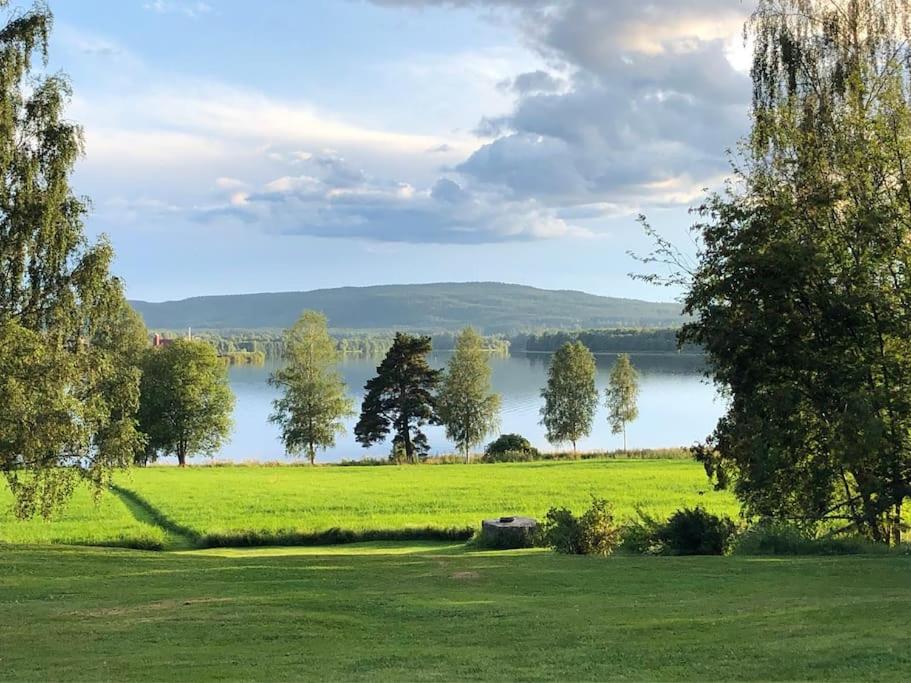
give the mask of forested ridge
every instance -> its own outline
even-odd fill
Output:
[[[309,291],[196,297],[182,300],[157,303],[131,301],[150,329],[199,329],[218,330],[285,329],[293,323],[302,310],[320,310],[326,315],[334,332],[386,332],[408,330],[429,333],[454,332],[470,325],[487,335],[547,330],[619,327],[672,327],[682,323],[679,305],[599,296],[571,290],[546,290],[520,285],[487,282],[483,283],[448,283],[337,288]]]

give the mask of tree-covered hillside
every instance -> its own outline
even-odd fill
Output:
[[[504,333],[509,334],[528,330],[612,327],[668,327],[681,323],[679,305],[597,296],[576,291],[554,291],[504,283],[441,283],[433,284],[354,287],[297,292],[195,297],[186,300],[157,303],[133,301],[133,306],[141,313],[149,327],[155,329],[180,329],[188,327],[211,329],[276,329],[289,327],[304,309],[320,310],[327,315],[331,328],[338,330],[389,330],[454,331],[471,324],[486,334]]]

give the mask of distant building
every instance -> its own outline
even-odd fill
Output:
[[[156,333],[153,336],[152,344],[154,348],[160,348],[169,346],[173,343],[174,339],[163,338],[160,334]]]

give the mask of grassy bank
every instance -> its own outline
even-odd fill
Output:
[[[592,494],[610,499],[620,516],[632,516],[637,505],[662,517],[683,506],[701,504],[713,511],[736,516],[739,507],[731,496],[710,490],[701,466],[687,461],[587,461],[502,464],[481,466],[457,465],[442,467],[405,466],[374,468],[277,468],[233,467],[176,469],[163,467],[135,470],[118,484],[137,493],[170,522],[192,531],[202,546],[297,543],[330,530],[366,535],[363,540],[408,538],[400,532],[411,530],[413,538],[434,538],[433,530],[446,538],[461,538],[484,518],[514,513],[540,517],[552,506],[567,506],[579,512],[588,505]]]
[[[20,522],[10,518],[8,491],[0,491],[0,542],[69,542],[124,546],[131,537],[141,544],[147,535],[166,547],[323,543],[362,540],[448,539],[463,540],[484,518],[511,513],[542,517],[551,506],[567,506],[579,512],[589,505],[591,495],[603,496],[613,503],[620,517],[632,516],[637,505],[658,516],[666,516],[680,507],[700,504],[715,512],[736,516],[739,508],[731,495],[712,491],[699,464],[681,460],[591,460],[575,462],[548,462],[478,465],[359,467],[154,467],[133,470],[117,477],[117,495],[104,495],[102,508],[94,509],[84,491],[57,519]]]
[[[152,519],[137,514],[114,492],[104,492],[96,503],[88,490],[82,487],[76,489],[72,498],[64,510],[49,520],[38,518],[25,521],[16,519],[11,512],[13,499],[5,482],[0,482],[0,542],[20,544],[25,543],[53,543],[83,545],[102,545],[152,549],[162,548],[168,544],[167,533]]]
[[[911,606],[911,560],[868,558],[750,560],[739,558],[578,558],[542,552],[470,553],[451,547],[420,544],[312,549],[298,554],[273,549],[211,551],[183,554],[101,549],[3,548],[4,570],[0,578],[0,680],[207,680],[211,679],[436,680],[772,679],[903,680],[911,666],[906,618]]]

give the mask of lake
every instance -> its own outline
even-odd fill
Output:
[[[724,403],[702,376],[702,358],[698,356],[670,354],[630,355],[640,374],[639,419],[627,427],[629,448],[646,448],[687,446],[708,436],[723,410]],[[280,442],[278,429],[267,420],[277,391],[267,385],[267,379],[275,366],[268,364],[262,367],[232,366],[229,371],[231,386],[236,396],[232,438],[214,457],[221,461],[289,461]],[[491,358],[494,390],[502,395],[501,433],[520,433],[540,449],[559,450],[546,440],[539,413],[543,402],[539,392],[545,384],[550,354],[519,354]],[[622,448],[622,435],[613,435],[606,421],[603,393],[615,355],[599,355],[597,359],[598,372],[597,383],[602,399],[591,436],[579,442],[579,450],[610,450]],[[354,441],[353,430],[356,418],[347,421],[347,434],[338,438],[335,447],[318,455],[317,462],[337,462],[344,459],[383,458],[388,456],[391,446],[388,442],[366,449]],[[359,410],[365,382],[373,376],[380,359],[347,357],[339,367]],[[426,431],[434,454],[455,452],[455,448],[447,441],[442,427],[427,427]],[[436,351],[430,358],[433,367],[444,367],[450,354]]]

